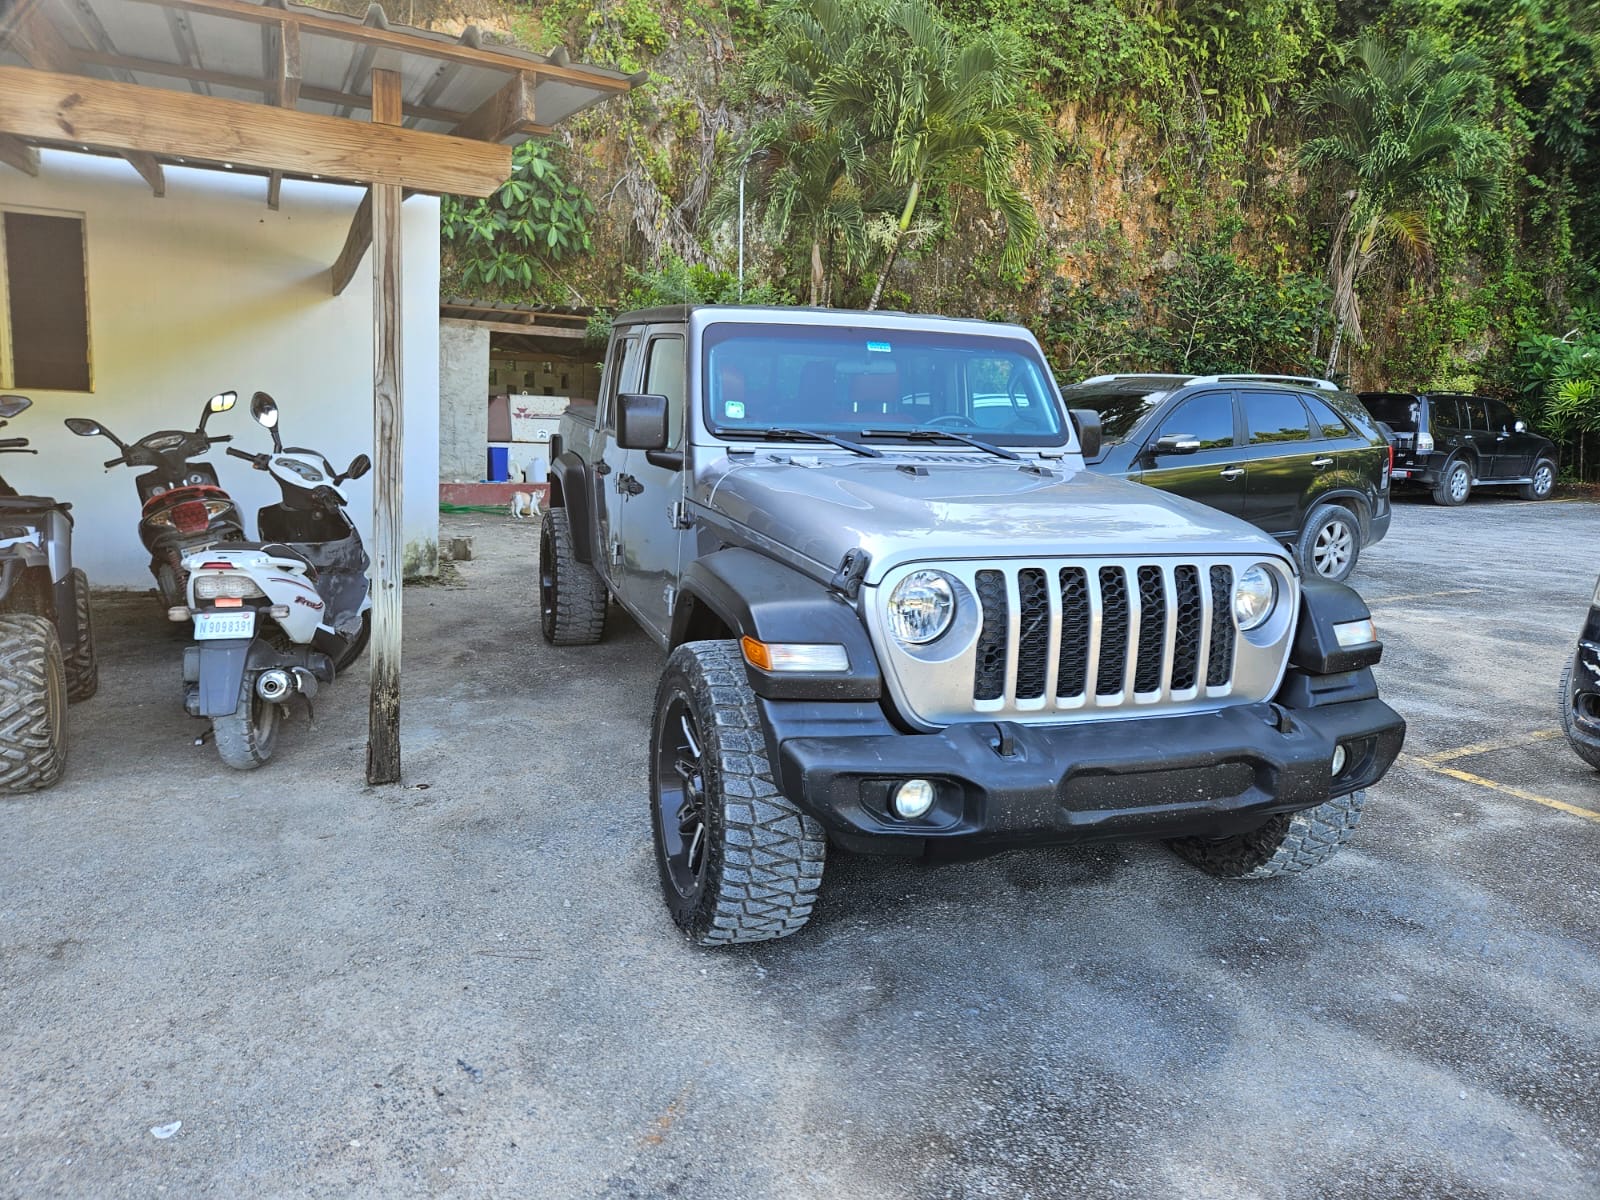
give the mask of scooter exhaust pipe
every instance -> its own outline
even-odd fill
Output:
[[[268,669],[259,676],[256,683],[257,695],[264,700],[275,703],[284,700],[294,688],[294,679],[287,671],[280,669]]]

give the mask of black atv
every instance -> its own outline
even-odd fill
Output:
[[[1597,581],[1595,592],[1573,656],[1563,671],[1559,687],[1559,698],[1562,727],[1573,750],[1585,763],[1600,771],[1600,581]]]
[[[62,776],[66,761],[67,703],[88,699],[97,690],[98,679],[88,585],[84,572],[71,567],[71,506],[48,498],[20,495],[0,477],[0,792],[24,792],[52,786]],[[23,396],[0,395],[0,426],[27,409],[32,402]],[[0,453],[33,453],[26,438],[0,438]]]

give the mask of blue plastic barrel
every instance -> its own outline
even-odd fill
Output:
[[[509,447],[498,447],[490,446],[488,450],[488,466],[487,481],[492,482],[506,482],[509,477]]]

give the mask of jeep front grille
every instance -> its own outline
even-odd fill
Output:
[[[1041,699],[1054,676],[1054,696],[1062,701],[1085,698],[1092,672],[1095,698],[1193,691],[1204,645],[1207,690],[1225,688],[1231,680],[1235,630],[1230,615],[1232,570],[1222,564],[1209,568],[1210,605],[1200,596],[1199,569],[1191,564],[1166,566],[1150,563],[1131,569],[1120,564],[1099,566],[1092,590],[1083,567],[1061,567],[1052,582],[1046,570],[1027,566],[1008,573],[990,568],[976,572],[976,591],[982,611],[973,693],[974,701],[987,703],[1003,700],[1009,671],[1015,680],[1011,695],[1018,702]],[[1050,670],[1049,651],[1053,624],[1061,626],[1054,673]],[[1015,643],[1011,639],[1013,595],[1018,609]]]
[[[873,619],[893,692],[914,719],[932,725],[987,718],[1042,722],[1139,715],[1147,711],[1203,710],[1267,699],[1275,691],[1285,665],[1297,597],[1292,572],[1280,571],[1282,615],[1248,638],[1240,636],[1232,617],[1234,575],[1258,559],[1198,561],[1091,559],[934,564],[965,584],[967,614],[940,643],[911,649],[894,643],[881,621]],[[882,595],[887,596],[902,573],[884,579]]]

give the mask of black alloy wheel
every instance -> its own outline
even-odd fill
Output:
[[[682,899],[691,902],[704,887],[707,852],[709,814],[707,804],[701,736],[687,698],[680,692],[674,695],[659,717],[654,778],[658,850],[669,881]]]

